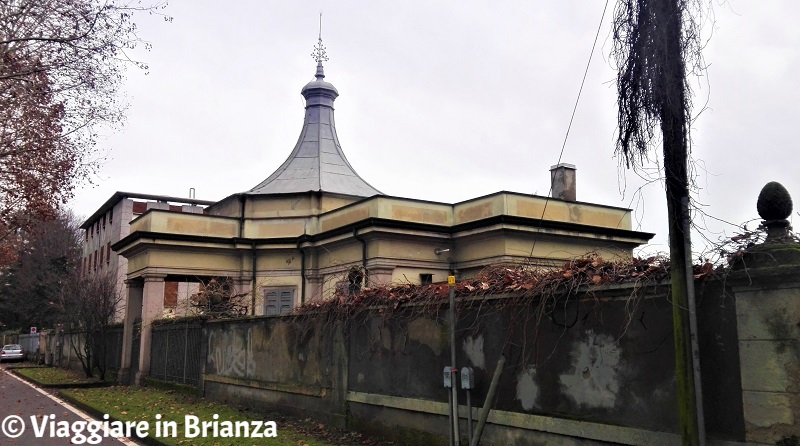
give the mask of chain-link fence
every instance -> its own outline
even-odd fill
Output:
[[[150,377],[160,380],[174,382],[195,386],[199,385],[200,376],[203,358],[201,357],[202,345],[202,323],[198,321],[181,321],[153,326],[152,333]]]

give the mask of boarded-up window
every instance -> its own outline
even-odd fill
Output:
[[[164,299],[164,308],[176,308],[178,300],[178,282],[167,281],[165,282]]]
[[[271,288],[273,287],[264,289],[265,295],[265,315],[274,315],[287,314],[291,312],[294,306],[295,292],[295,288]]]
[[[133,214],[135,215],[139,215],[143,213],[147,210],[147,203],[145,202],[133,202],[132,209]]]

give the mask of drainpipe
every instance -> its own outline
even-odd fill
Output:
[[[240,194],[239,197],[240,211],[238,233],[238,238],[232,243],[235,250],[237,247],[237,243],[243,239],[244,232],[245,210],[245,198],[244,194]],[[242,284],[244,276],[244,253],[240,251],[240,264],[239,283]]]
[[[246,198],[244,194],[239,194],[240,207],[240,211],[238,238],[242,239],[244,234],[244,230],[245,212]]]
[[[297,248],[300,253],[301,257],[301,291],[300,295],[301,305],[305,303],[306,287],[306,261],[305,250],[302,246],[302,240],[299,240],[298,243]]]
[[[250,314],[254,316],[255,315],[256,295],[256,264],[257,260],[256,253],[256,246],[255,241],[251,241],[251,255],[252,259],[251,272],[252,287],[251,292],[251,309]],[[246,197],[243,193],[239,195],[240,207],[239,229],[238,236],[241,241],[244,237],[245,213],[246,201]],[[243,274],[243,263],[240,270],[240,279]]]
[[[365,240],[358,234],[358,228],[354,228],[353,233],[353,237],[362,244],[362,266],[364,274],[364,286],[368,286],[369,282],[369,275],[367,272],[367,244]]]
[[[252,279],[251,302],[251,315],[253,316],[255,315],[256,295],[256,268],[257,264],[256,249],[256,245],[254,240],[251,243],[252,271]]]

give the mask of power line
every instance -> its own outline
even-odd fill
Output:
[[[609,2],[606,0],[599,24],[597,30],[583,76],[577,97],[573,109],[565,136],[556,165],[560,164],[574,119],[588,73],[588,72],[593,56],[602,26]],[[550,186],[537,229],[537,233],[540,231],[542,223],[552,191],[552,180]],[[529,257],[532,259],[537,240],[535,237]]]

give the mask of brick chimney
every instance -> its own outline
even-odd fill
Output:
[[[551,176],[551,197],[567,201],[576,201],[576,169],[575,165],[565,163],[561,163],[550,168]]]

